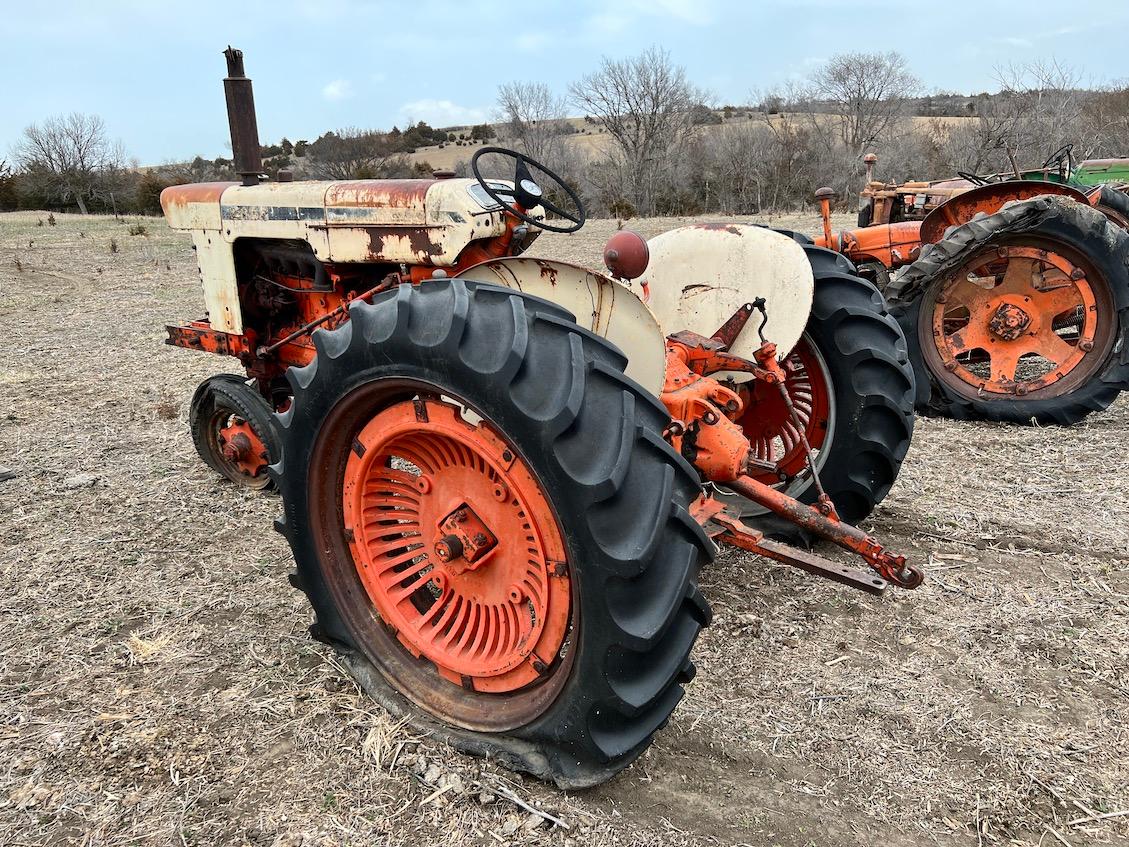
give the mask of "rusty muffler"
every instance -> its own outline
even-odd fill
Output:
[[[242,52],[229,46],[224,52],[227,63],[227,76],[224,80],[224,85],[234,166],[236,172],[241,178],[244,186],[258,185],[263,176],[263,170],[251,80],[245,75]]]

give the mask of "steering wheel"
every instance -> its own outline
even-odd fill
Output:
[[[1054,166],[1060,170],[1064,159],[1072,170],[1073,159],[1072,157],[1073,143],[1069,143],[1062,146],[1048,157],[1041,167],[1044,169]]]
[[[485,192],[507,212],[529,224],[550,232],[569,233],[579,230],[587,220],[586,212],[578,195],[563,179],[545,166],[522,154],[506,148],[487,146],[476,151],[471,160],[471,172]],[[479,166],[480,157],[487,154],[497,154],[514,160],[514,188],[499,190],[491,185],[489,180],[482,175]],[[548,178],[551,185],[561,190],[576,210],[568,211],[545,198],[545,193],[534,176],[535,171]],[[571,223],[564,225],[558,225],[529,216],[525,211],[539,206]]]
[[[968,172],[960,171],[956,171],[957,176],[977,186],[982,186],[991,184],[991,180],[989,178]]]

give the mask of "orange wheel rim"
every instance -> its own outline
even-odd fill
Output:
[[[974,257],[944,284],[933,303],[930,330],[941,369],[938,375],[944,382],[973,388],[979,393],[1019,396],[1052,387],[1079,371],[1088,358],[1093,363],[1096,338],[1100,332],[1097,298],[1085,269],[1060,253],[1029,246],[1003,246]]]
[[[216,445],[224,462],[238,474],[251,478],[259,477],[268,467],[268,453],[262,440],[247,421],[227,410],[221,410],[219,419],[215,422],[215,433]]]
[[[346,538],[363,588],[383,621],[412,656],[432,663],[443,678],[470,691],[501,693],[525,688],[547,675],[559,659],[570,625],[571,591],[563,538],[552,510],[531,470],[487,423],[466,421],[459,406],[434,400],[416,399],[395,403],[374,415],[357,435],[345,466],[342,493]]]
[[[747,395],[744,399],[745,412],[738,421],[752,448],[752,455],[758,460],[775,463],[786,479],[794,478],[807,468],[807,456],[800,437],[801,431],[793,420],[776,386],[756,379],[742,386]],[[787,374],[786,385],[800,424],[813,451],[820,451],[830,433],[831,403],[828,386],[822,367],[809,341],[805,336],[781,364]],[[760,481],[774,485],[782,481],[776,474],[765,471],[752,475]]]

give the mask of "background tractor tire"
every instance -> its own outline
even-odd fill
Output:
[[[1118,190],[1109,185],[1103,184],[1098,189],[1098,203],[1096,208],[1117,226],[1124,230],[1129,230],[1129,194]]]
[[[289,541],[298,567],[291,581],[307,595],[317,618],[311,633],[339,649],[359,683],[384,706],[465,752],[492,757],[565,788],[589,786],[607,779],[637,758],[667,721],[695,672],[688,653],[712,613],[698,586],[698,572],[716,550],[688,509],[703,490],[694,471],[661,436],[670,419],[663,405],[624,375],[625,356],[605,341],[575,324],[572,315],[554,304],[494,286],[456,279],[403,286],[351,307],[349,321],[338,329],[313,335],[318,355],[310,365],[288,371],[294,401],[279,417],[283,457],[272,470],[281,490],[285,515],[276,525]],[[492,695],[464,677],[462,687],[437,676],[432,665],[405,650],[378,615],[356,572],[334,500],[364,420],[396,391],[416,391],[419,404],[432,387],[464,400],[510,444],[538,481],[564,537],[573,613],[569,642],[545,672],[551,698],[536,688]],[[406,690],[404,678],[425,680],[424,690]],[[527,714],[526,704],[539,695],[536,714]]]
[[[235,374],[219,374],[208,378],[198,386],[189,407],[189,424],[194,446],[201,459],[216,472],[238,485],[251,490],[266,490],[274,485],[266,467],[278,459],[278,436],[273,411],[264,398],[247,384],[246,378]],[[260,441],[265,457],[261,456],[262,469],[251,475],[241,471],[239,466],[223,456],[221,446],[217,441],[217,425],[222,418],[232,415],[246,422]]]
[[[1129,384],[1129,235],[1117,228],[1099,210],[1067,199],[1045,196],[1011,202],[992,215],[981,213],[965,224],[949,227],[940,243],[924,246],[920,258],[897,275],[886,292],[894,314],[910,342],[910,356],[916,376],[918,413],[955,419],[1066,426],[1076,423],[1092,412],[1106,409]],[[923,347],[932,343],[930,309],[944,282],[989,245],[999,250],[1018,243],[1067,251],[1088,263],[1092,271],[1086,278],[1094,289],[1109,333],[1103,349],[1091,354],[1100,358],[1082,374],[1087,378],[1077,385],[1063,380],[1056,390],[1030,393],[1024,396],[986,394],[950,384],[939,372],[940,367]]]
[[[839,253],[813,245],[807,237],[783,230],[803,246],[815,278],[813,307],[800,344],[815,352],[827,381],[833,413],[830,436],[817,457],[820,481],[843,519],[854,524],[868,516],[890,491],[912,438],[914,385],[905,339],[898,324],[888,313],[882,296],[871,283],[856,276],[853,264]],[[807,532],[745,500],[742,508],[746,522],[770,536],[793,543],[810,545],[812,538]],[[806,503],[814,503],[819,496],[810,475],[782,487],[788,494]]]

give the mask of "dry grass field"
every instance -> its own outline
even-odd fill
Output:
[[[0,845],[36,845],[473,845],[555,843],[599,847],[645,845],[1091,845],[1129,842],[1129,781],[1129,402],[1123,401],[1070,431],[921,420],[899,482],[866,527],[929,570],[922,589],[871,598],[737,552],[723,552],[702,579],[717,616],[697,647],[698,677],[652,750],[618,779],[590,791],[566,794],[457,753],[391,719],[359,692],[329,649],[307,637],[307,604],[288,584],[290,550],[271,527],[279,499],[237,491],[197,461],[184,419],[196,383],[236,362],[163,346],[163,324],[197,317],[203,308],[189,242],[154,219],[145,235],[129,235],[125,221],[58,215],[58,226],[36,225],[45,214],[0,214],[0,467],[0,644]],[[595,221],[577,236],[542,236],[535,253],[593,263],[615,222]],[[648,236],[679,222],[653,219],[638,226]],[[812,230],[816,220],[793,218],[772,222]]]

